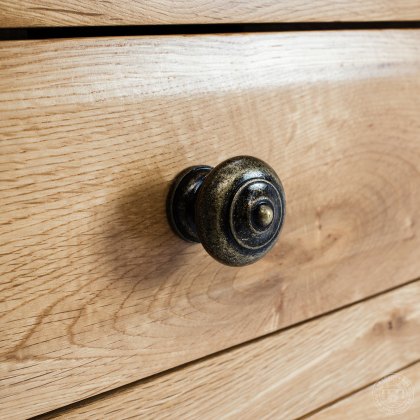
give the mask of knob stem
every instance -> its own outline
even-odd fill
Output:
[[[167,214],[170,225],[177,235],[186,241],[191,242],[201,242],[197,234],[195,219],[195,205],[198,193],[207,175],[213,168],[209,166],[202,165],[198,165],[187,168],[177,175],[168,194],[167,205]]]

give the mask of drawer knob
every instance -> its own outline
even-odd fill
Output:
[[[253,263],[264,256],[275,244],[284,221],[285,213],[285,195],[280,179],[272,168],[264,162],[256,158],[248,156],[239,156],[228,159],[214,168],[202,165],[189,167],[183,171],[174,179],[167,198],[167,213],[170,225],[177,235],[189,242],[201,242],[208,253],[221,263],[232,266],[241,266]]]

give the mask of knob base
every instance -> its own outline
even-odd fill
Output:
[[[195,218],[195,206],[197,195],[207,175],[214,168],[204,165],[197,165],[187,168],[177,175],[170,188],[167,198],[167,215],[169,223],[174,232],[182,239],[189,242],[200,242],[197,233]]]

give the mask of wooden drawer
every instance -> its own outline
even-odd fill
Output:
[[[77,0],[0,0],[0,27],[70,26],[97,25],[151,25],[174,24],[203,24],[281,22],[330,22],[413,21],[420,18],[420,3],[416,0],[355,0],[351,1],[321,0],[296,0],[292,2],[284,0],[237,0],[230,2],[223,0],[214,0],[210,2],[206,0],[150,0],[146,1],[126,0],[109,0],[105,2],[98,0],[86,0],[82,2]]]
[[[420,406],[418,395],[420,388],[420,280],[380,296],[370,299],[279,333],[273,334],[178,369],[140,381],[122,389],[51,414],[51,418],[78,419],[109,418],[118,413],[118,419],[141,418],[189,418],[193,412],[195,418],[206,419],[222,418],[243,419],[269,418],[284,419],[299,418],[317,413],[318,418],[347,419],[385,418],[386,399],[383,407],[377,405],[370,389],[365,388],[397,370],[406,378],[416,397],[399,406],[394,401],[394,414],[404,414],[404,419],[417,419]]]
[[[164,370],[316,316],[402,284],[420,275],[420,142],[420,31],[318,32],[221,36],[122,38],[6,42],[0,43],[0,169],[1,355],[0,417],[13,418],[38,414]],[[213,165],[239,153],[253,155],[267,161],[281,175],[288,199],[288,215],[278,246],[261,261],[245,268],[224,267],[210,258],[201,247],[184,243],[175,237],[166,223],[164,205],[170,180],[185,166],[202,163]]]

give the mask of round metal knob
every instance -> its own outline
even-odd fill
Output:
[[[182,239],[192,242],[201,242],[208,253],[222,263],[232,266],[241,266],[253,263],[264,256],[274,245],[278,237],[285,218],[285,195],[280,179],[271,167],[259,159],[248,156],[239,156],[226,160],[214,168],[207,166],[192,166],[181,172],[174,180],[168,195],[167,204],[168,219],[173,229]]]

